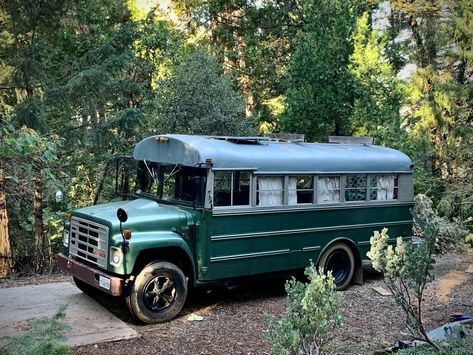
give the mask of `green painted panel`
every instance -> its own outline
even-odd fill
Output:
[[[206,273],[199,276],[204,279],[211,280],[248,275],[266,272],[302,268],[308,265],[310,259],[316,261],[324,247],[337,238],[349,239],[357,245],[361,242],[359,249],[364,259],[369,246],[369,239],[375,230],[381,230],[384,226],[388,227],[393,238],[398,236],[409,237],[412,232],[412,217],[409,210],[411,206],[407,205],[377,206],[366,206],[343,209],[316,209],[294,212],[284,211],[258,214],[228,215],[213,216],[211,223],[208,250],[201,262],[201,266],[207,267]]]

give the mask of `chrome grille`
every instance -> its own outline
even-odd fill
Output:
[[[70,254],[106,269],[108,252],[108,227],[103,225],[76,217],[72,217],[71,222],[71,228],[69,248],[69,252]]]

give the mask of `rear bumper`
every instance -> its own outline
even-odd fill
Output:
[[[88,266],[62,254],[63,253],[59,253],[56,258],[58,268],[73,275],[75,277],[105,293],[115,296],[120,296],[124,293],[123,290],[124,280],[118,277],[112,276],[106,273]],[[110,280],[110,282],[101,282],[106,284],[110,288],[102,287],[98,281],[102,279],[104,281]]]

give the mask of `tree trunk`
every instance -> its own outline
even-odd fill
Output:
[[[34,232],[36,263],[36,273],[42,273],[44,269],[45,257],[45,243],[44,236],[43,213],[43,192],[42,169],[39,167],[35,167],[35,176],[33,180],[33,187],[34,199],[33,203],[34,211]]]
[[[0,161],[0,277],[4,277],[10,274],[12,267],[11,249],[10,244],[8,225],[8,217],[6,205],[6,197],[4,187],[4,182],[5,180],[3,167]]]
[[[106,177],[107,177],[110,166],[110,162],[107,162],[104,168],[103,174],[100,182],[95,195],[94,198],[93,205],[95,205],[97,204],[104,186],[104,184]]]

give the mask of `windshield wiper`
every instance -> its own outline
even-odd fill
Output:
[[[156,185],[157,187],[159,182],[158,180],[158,177],[154,175],[154,170],[153,168],[153,173],[150,169],[146,161],[147,160],[143,160],[144,163],[147,169],[147,170],[152,178],[153,178],[154,182]]]

